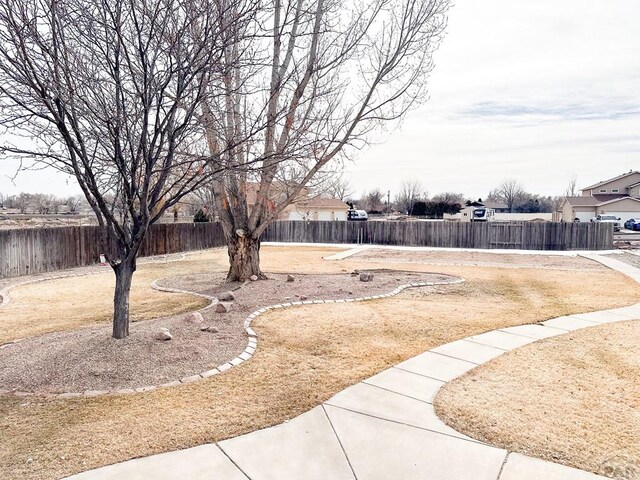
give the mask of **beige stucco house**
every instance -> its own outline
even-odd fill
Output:
[[[347,211],[350,206],[338,198],[316,197],[309,197],[300,199],[288,206],[279,219],[292,220],[332,221],[334,220],[347,221]]]
[[[565,197],[561,205],[561,219],[566,222],[576,221],[587,222],[599,214],[610,214],[621,218],[623,222],[630,218],[640,218],[640,171],[631,171],[613,178],[596,183],[581,190],[581,196]]]

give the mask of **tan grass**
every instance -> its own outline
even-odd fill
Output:
[[[85,326],[110,322],[112,318],[115,278],[111,269],[106,266],[103,272],[84,276],[51,280],[19,286],[10,290],[10,303],[0,308],[0,344],[31,336],[54,332],[71,330]],[[134,275],[131,293],[131,315],[132,321],[149,319],[192,311],[205,306],[208,302],[201,298],[188,295],[162,293],[152,289],[149,284],[156,279],[177,275],[225,271],[228,267],[226,249],[219,248],[190,254],[185,260],[162,263],[148,263],[139,265]],[[291,271],[296,271],[307,262],[312,262],[340,251],[339,249],[307,247],[297,249],[297,255],[293,256],[280,247],[271,247],[274,255],[265,255],[265,270],[276,271],[284,265],[291,265]]]
[[[504,355],[445,386],[436,397],[435,406],[438,415],[454,428],[472,437],[503,448],[620,479],[640,479],[640,355],[640,322],[624,322],[593,327],[535,343]]]
[[[400,361],[446,342],[499,327],[534,322],[556,315],[635,303],[640,296],[640,288],[621,275],[604,269],[595,273],[463,267],[432,267],[428,265],[411,265],[410,269],[457,274],[466,277],[469,282],[460,286],[413,290],[392,299],[339,305],[315,305],[289,309],[261,317],[254,323],[260,339],[257,354],[248,362],[226,373],[189,385],[142,394],[58,401],[0,396],[0,478],[49,479],[140,456],[216,441],[282,422],[312,408],[342,389]],[[268,270],[316,272],[368,267],[376,267],[375,263],[358,261],[330,262],[318,261],[323,251],[264,248],[262,265]],[[399,263],[398,268],[410,268]]]

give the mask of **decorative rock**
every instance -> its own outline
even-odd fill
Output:
[[[289,282],[294,282],[295,278],[294,279],[293,275],[289,274],[288,273],[286,281]]]
[[[231,301],[235,299],[235,294],[231,291],[226,291],[217,295],[218,300],[221,301]]]
[[[163,327],[154,335],[154,339],[161,341],[167,341],[172,339],[173,338],[168,328]]]
[[[216,306],[215,312],[218,313],[226,313],[230,311],[231,307],[232,304],[227,302],[219,302]]]
[[[303,301],[308,299],[308,297],[304,295],[301,295],[300,297],[300,301],[301,300]]]
[[[361,273],[360,274],[360,281],[365,282],[370,282],[372,281],[374,277],[373,274],[365,272]]]
[[[218,329],[212,325],[206,325],[202,327],[201,326],[200,330],[205,332],[216,333],[218,332]]]
[[[189,323],[194,324],[200,324],[204,322],[204,318],[200,312],[193,312],[186,316],[184,320]]]
[[[249,279],[253,282],[253,281],[257,281],[258,280],[258,276],[256,275],[251,275]]]

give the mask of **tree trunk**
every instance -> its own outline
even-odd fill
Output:
[[[244,281],[248,280],[254,275],[260,279],[267,279],[260,269],[260,259],[259,255],[260,245],[260,240],[252,238],[250,235],[239,235],[236,233],[231,238],[227,238],[230,268],[227,277],[227,282]]]
[[[126,338],[129,334],[129,304],[130,292],[133,274],[136,269],[136,260],[134,256],[133,258],[127,258],[113,267],[116,277],[116,284],[114,296],[114,308],[113,331],[112,336],[116,339],[121,339]]]

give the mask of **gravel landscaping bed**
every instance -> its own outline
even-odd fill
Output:
[[[201,311],[205,321],[201,324],[187,321],[188,314],[132,323],[130,336],[122,341],[110,338],[111,326],[88,327],[73,331],[48,334],[29,338],[0,349],[0,389],[13,390],[43,394],[134,388],[166,383],[213,368],[234,358],[244,350],[247,341],[243,328],[244,319],[252,312],[266,305],[303,300],[353,298],[388,293],[400,285],[418,282],[440,282],[453,280],[449,275],[370,270],[374,275],[373,282],[361,282],[359,276],[348,273],[329,275],[295,275],[292,281],[287,281],[287,275],[273,274],[266,280],[241,284],[224,284],[224,275],[219,273],[176,276],[157,282],[159,286],[196,292],[214,296],[222,291],[233,290],[236,297],[228,313],[216,313],[213,307]],[[168,328],[174,338],[167,341],[157,341],[154,337],[161,327]],[[209,326],[218,331],[201,331],[202,326]]]
[[[610,258],[621,261],[630,265],[637,268],[640,268],[640,256],[630,253],[624,252],[622,253],[616,253],[614,254],[602,255]]]

